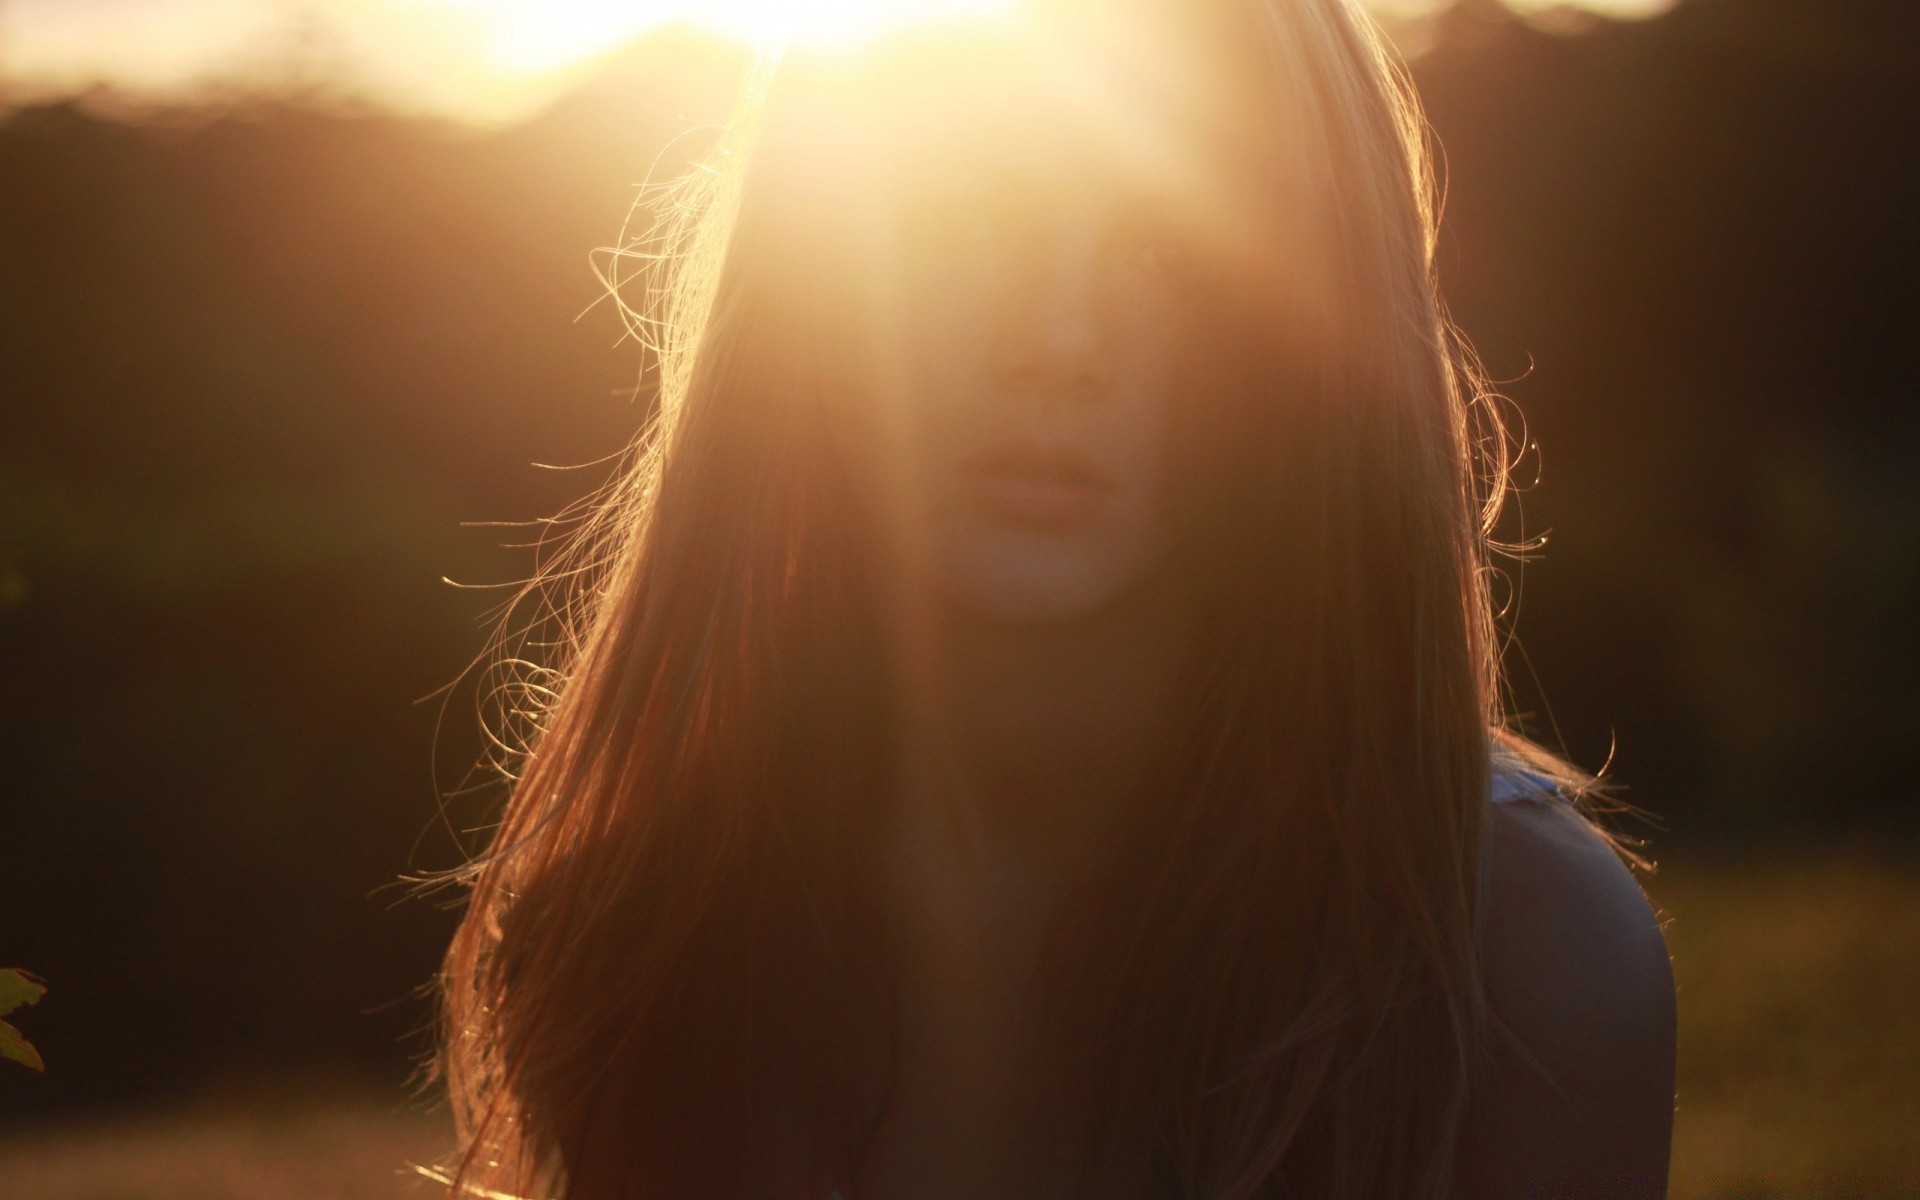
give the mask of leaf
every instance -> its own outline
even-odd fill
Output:
[[[10,1059],[36,1071],[44,1071],[44,1064],[40,1056],[33,1046],[24,1039],[17,1029],[8,1022],[0,1021],[0,1058]]]
[[[45,993],[46,987],[22,971],[11,969],[0,969],[0,1016],[4,1016],[23,1005],[35,1004]]]
[[[0,969],[0,1015],[5,1015],[22,1006],[36,1003],[46,992],[45,986],[26,973],[12,969]],[[0,1058],[10,1059],[36,1071],[44,1071],[44,1063],[36,1049],[8,1022],[0,1021]]]

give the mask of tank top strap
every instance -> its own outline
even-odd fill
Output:
[[[1548,775],[1529,769],[1511,766],[1497,766],[1490,778],[1489,796],[1490,802],[1507,804],[1524,802],[1541,803],[1549,801],[1560,794],[1560,785]]]

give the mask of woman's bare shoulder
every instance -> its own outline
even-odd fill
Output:
[[[1484,858],[1482,957],[1493,1026],[1460,1144],[1455,1194],[1463,1200],[1509,1196],[1664,1196],[1672,1124],[1676,1004],[1671,966],[1658,916],[1613,846],[1571,805],[1556,798],[1490,804]]]

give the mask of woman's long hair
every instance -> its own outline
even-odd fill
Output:
[[[1502,727],[1488,557],[1509,449],[1433,288],[1434,190],[1415,102],[1374,30],[1345,0],[1189,0],[1160,5],[1240,67],[1219,127],[1243,145],[1190,173],[1213,198],[1198,220],[1219,251],[1192,292],[1206,317],[1177,430],[1183,553],[1205,588],[1204,635],[1161,780],[1103,867],[1057,916],[1040,989],[1066,1087],[1089,1112],[1087,1177],[1124,1158],[1182,1198],[1441,1196],[1486,1021],[1474,936],[1478,854],[1492,747],[1552,764]],[[886,600],[862,425],[886,352],[860,314],[872,291],[852,127],[877,107],[848,101],[847,77],[784,64],[759,107],[657,211],[638,316],[658,356],[658,413],[542,588],[559,587],[546,662],[520,689],[537,711],[492,848],[470,868],[471,905],[444,962],[442,1069],[464,1147],[450,1174],[461,1191],[580,1200],[825,1197],[851,1185],[884,1113],[897,1047],[877,864],[892,778]]]

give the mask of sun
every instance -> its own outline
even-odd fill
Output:
[[[913,21],[982,13],[1004,8],[1008,0],[702,0],[693,6],[701,13],[697,20],[711,19],[719,29],[753,38],[846,43],[861,41],[888,27]]]
[[[911,21],[980,14],[1004,7],[1010,0],[424,0],[430,5],[477,21],[491,47],[491,56],[504,68],[536,71],[563,68],[588,60],[658,26],[675,23],[696,24],[756,45],[792,41],[833,44],[855,44],[889,27]]]

